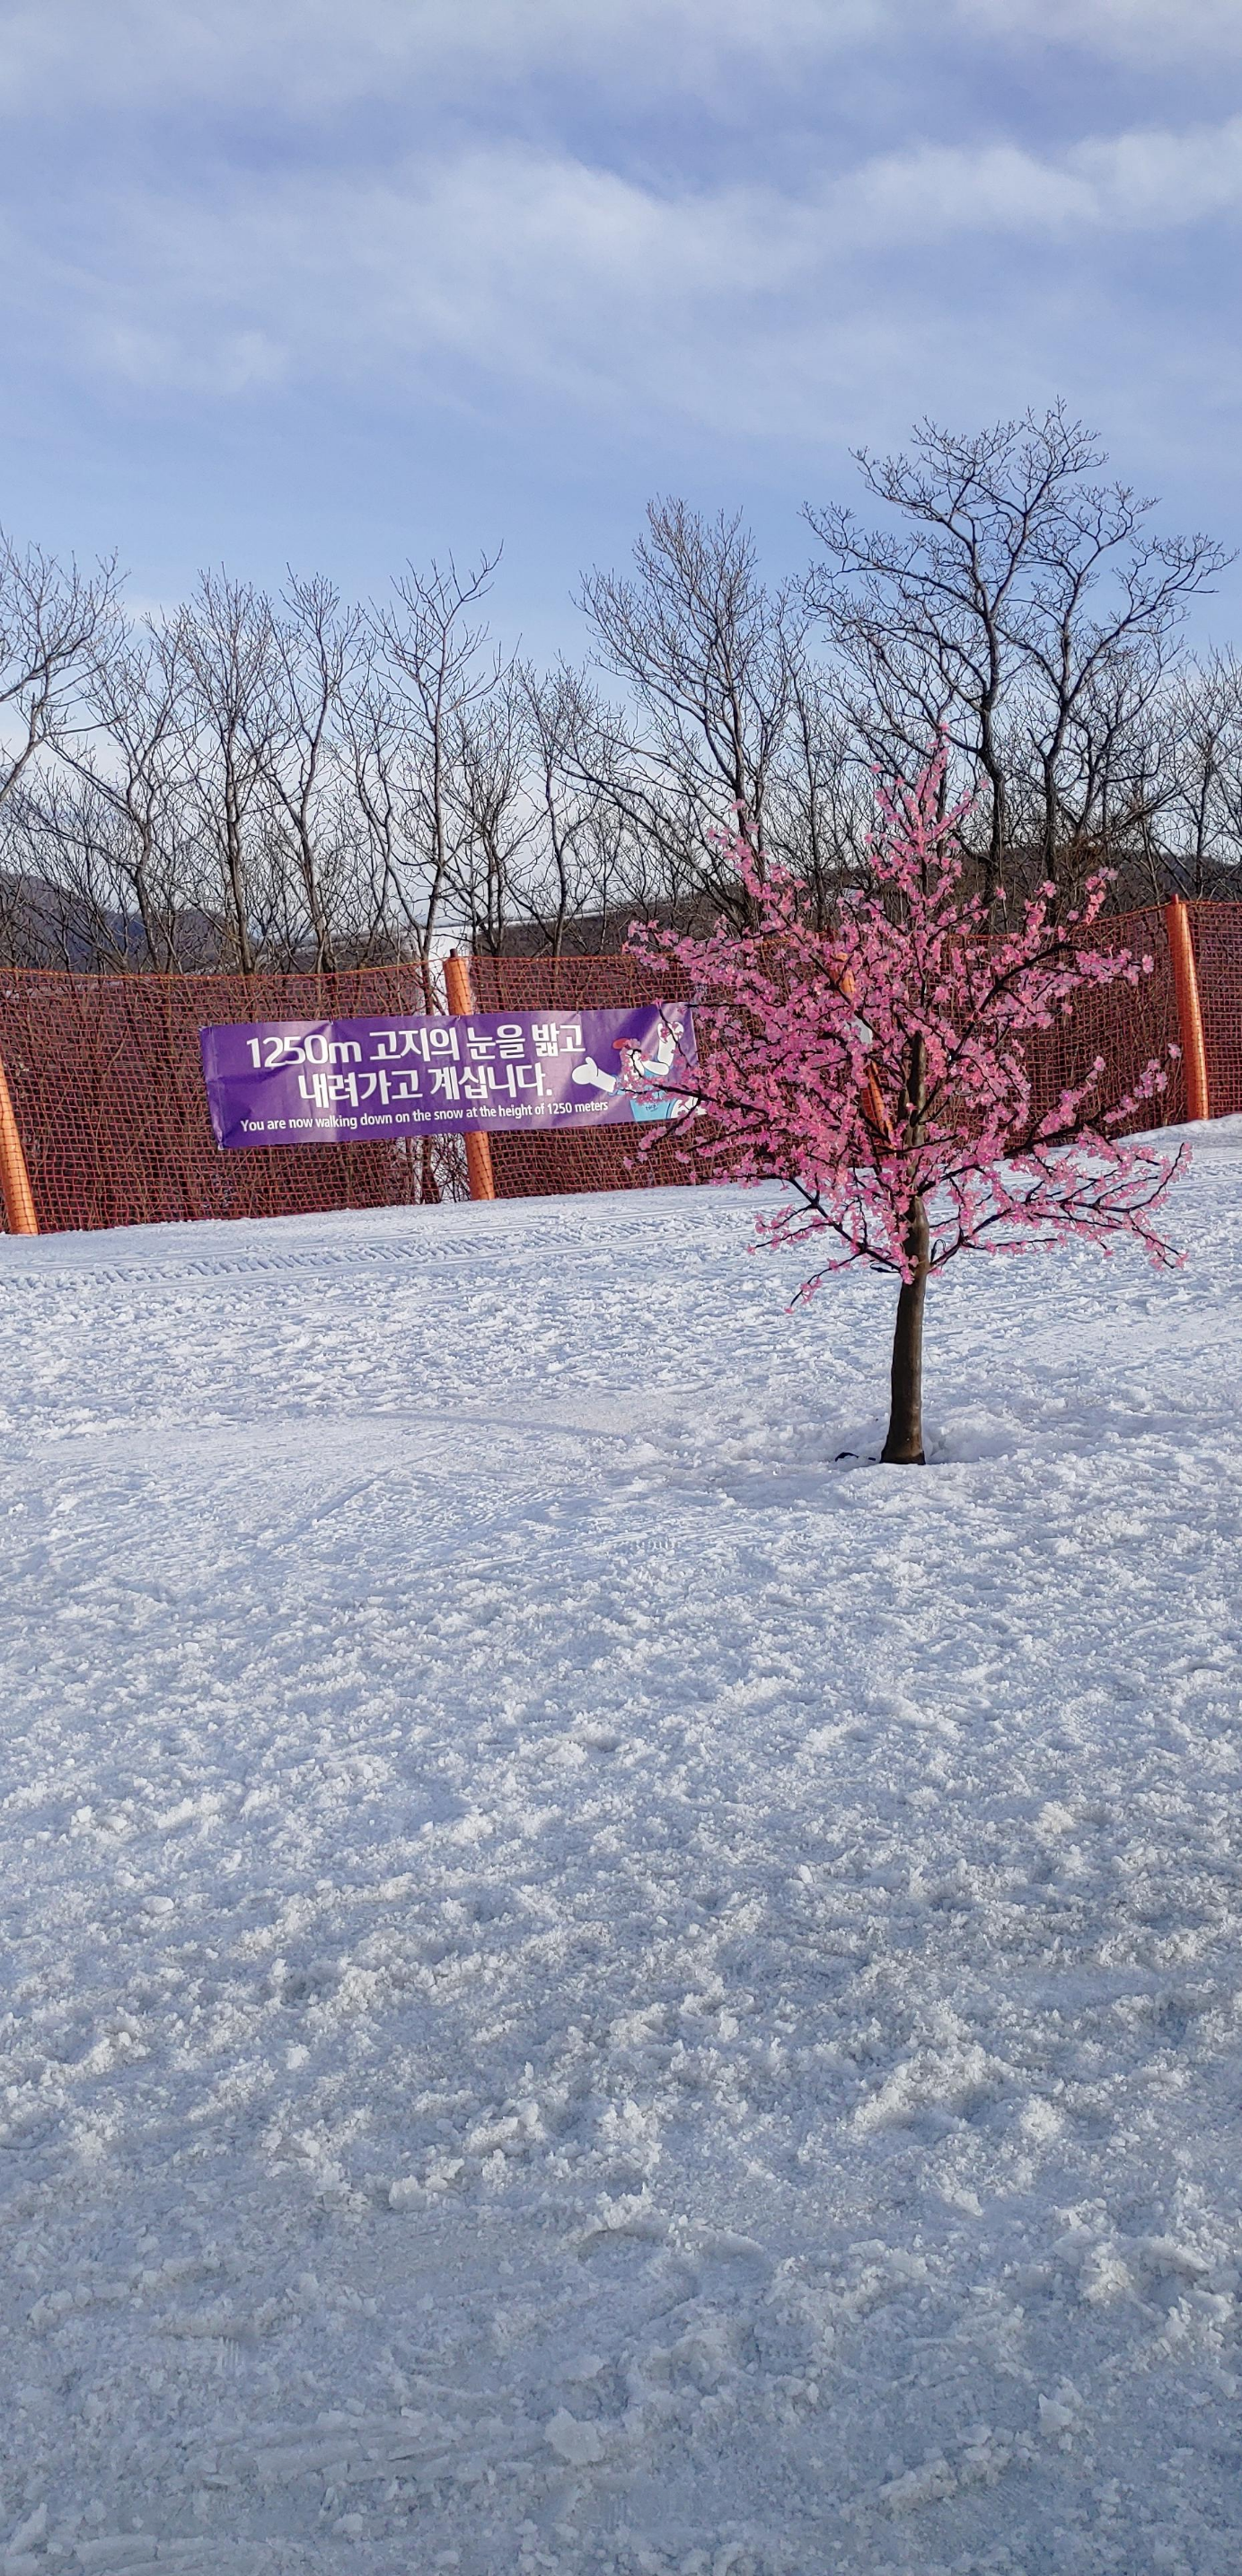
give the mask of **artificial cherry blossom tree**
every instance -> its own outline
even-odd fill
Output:
[[[942,811],[943,751],[914,783],[880,793],[869,888],[846,902],[832,930],[810,926],[796,879],[762,862],[742,835],[726,846],[752,904],[756,928],[745,936],[721,925],[705,940],[646,925],[633,942],[649,965],[672,958],[689,978],[697,1011],[700,1064],[675,1069],[668,1086],[691,1092],[712,1123],[706,1151],[742,1181],[781,1178],[792,1193],[784,1208],[758,1220],[760,1238],[773,1248],[825,1238],[825,1254],[798,1294],[809,1299],[827,1274],[861,1262],[891,1274],[899,1283],[884,1461],[924,1463],[921,1399],[924,1304],[928,1279],[961,1252],[1019,1252],[1073,1238],[1109,1251],[1136,1240],[1159,1267],[1179,1263],[1154,1219],[1187,1155],[1142,1138],[1120,1141],[1114,1130],[1164,1091],[1168,1072],[1154,1059],[1124,1100],[1102,1100],[1103,1059],[1041,1115],[1035,1106],[1025,1041],[1068,1017],[1086,989],[1140,981],[1154,961],[1093,946],[1087,936],[1105,900],[1107,877],[1092,879],[1081,911],[1052,919],[1053,886],[1041,887],[1012,934],[987,938],[983,904],[964,889],[959,809]]]

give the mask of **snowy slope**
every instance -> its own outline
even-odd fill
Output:
[[[1085,1253],[956,1266],[929,1304],[931,1470],[834,1464],[877,1427],[891,1298],[880,1282],[845,1280],[790,1318],[795,1269],[747,1252],[753,1200],[721,1190],[0,1243],[6,1585],[0,2229],[0,2569],[498,2576],[824,2576],[824,2571],[1234,2571],[1242,2554],[1242,1904],[1239,1856],[1242,1128],[1215,1128],[1171,1214],[1194,1257],[1173,1279]]]

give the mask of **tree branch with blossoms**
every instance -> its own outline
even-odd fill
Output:
[[[652,968],[671,958],[691,983],[700,1061],[669,1078],[708,1115],[713,1133],[698,1153],[722,1162],[736,1181],[783,1180],[792,1194],[777,1214],[758,1218],[759,1241],[774,1248],[828,1239],[825,1254],[798,1293],[807,1300],[830,1273],[861,1262],[892,1274],[899,1283],[885,1461],[922,1464],[922,1323],[928,1279],[961,1252],[1018,1253],[1074,1238],[1108,1252],[1136,1241],[1159,1267],[1180,1264],[1155,1220],[1189,1153],[1114,1132],[1166,1091],[1167,1067],[1153,1058],[1123,1100],[1103,1103],[1104,1058],[1041,1113],[1036,1104],[1026,1042],[1070,1019],[1084,992],[1143,980],[1154,960],[1094,945],[1088,937],[1107,897],[1107,873],[1092,878],[1079,911],[1053,918],[1054,886],[1039,887],[1013,932],[989,938],[983,901],[965,891],[960,826],[965,807],[942,811],[943,748],[915,781],[880,790],[869,883],[824,931],[806,919],[798,880],[761,860],[744,836],[718,838],[751,904],[754,929],[741,934],[721,924],[705,939],[648,924],[631,933],[631,947]]]

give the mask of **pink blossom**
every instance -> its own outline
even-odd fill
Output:
[[[964,890],[959,808],[941,816],[942,749],[915,782],[880,791],[869,888],[850,897],[829,932],[806,920],[801,887],[786,869],[765,863],[741,835],[718,841],[748,894],[756,927],[743,935],[721,924],[705,939],[647,925],[631,936],[648,965],[672,959],[690,979],[700,1055],[694,1093],[710,1120],[711,1142],[699,1149],[743,1182],[782,1178],[791,1192],[785,1207],[756,1221],[763,1244],[816,1244],[816,1265],[799,1294],[810,1297],[826,1274],[863,1260],[906,1282],[936,1272],[963,1250],[1015,1253],[1072,1237],[1109,1251],[1122,1239],[1139,1242],[1158,1266],[1178,1263],[1154,1220],[1188,1154],[1109,1132],[1164,1093],[1168,1073],[1154,1058],[1124,1100],[1102,1105],[1103,1057],[1043,1115],[1036,1115],[1025,1040],[1069,1017],[1081,992],[1139,980],[1152,961],[1087,943],[1106,896],[1107,877],[1092,878],[1080,910],[1054,919],[1055,888],[1044,884],[1025,905],[1018,927],[990,939],[983,904]]]

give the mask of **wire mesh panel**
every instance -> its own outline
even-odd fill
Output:
[[[1185,1091],[1180,1059],[1167,1053],[1179,1036],[1176,998],[1163,909],[1154,906],[1106,919],[1095,925],[1085,944],[1106,954],[1127,949],[1138,964],[1150,957],[1153,971],[1141,974],[1137,985],[1084,986],[1075,997],[1071,1016],[1047,1032],[1034,1032],[1025,1045],[1039,1115],[1055,1105],[1063,1090],[1084,1084],[1099,1058],[1104,1067],[1091,1100],[1097,1115],[1116,1108],[1136,1087],[1150,1061],[1159,1060],[1168,1075],[1167,1089],[1158,1099],[1111,1123],[1108,1132],[1123,1135],[1185,1118]]]
[[[496,1194],[506,1198],[691,1183],[721,1177],[719,1166],[703,1156],[702,1143],[689,1128],[645,1129],[640,1154],[637,1131],[621,1126],[569,1132],[493,1134],[490,1143]],[[685,1001],[691,995],[687,978],[669,966],[654,970],[623,954],[610,956],[545,958],[476,956],[472,976],[476,1005],[482,1011],[625,1010],[659,1001]]]
[[[42,1230],[54,1231],[203,1218],[244,1218],[401,1204],[464,1194],[464,1152],[460,1141],[409,1139],[220,1152],[209,1123],[199,1050],[198,1029],[212,1022],[400,1016],[443,1007],[443,998],[417,968],[398,967],[352,973],[234,977],[85,976],[46,970],[0,970],[0,1043]]]
[[[205,1218],[252,1217],[419,1203],[466,1194],[464,1139],[411,1139],[219,1151],[209,1123],[197,1038],[200,1026],[234,1021],[387,1018],[446,1008],[442,987],[415,965],[337,973],[229,977],[89,976],[42,970],[0,970],[0,1044],[43,1231]],[[1119,1121],[1118,1133],[1186,1115],[1180,1065],[1166,1054],[1179,1031],[1163,912],[1153,907],[1098,924],[1091,944],[1153,958],[1153,971],[1137,984],[1084,989],[1070,1018],[1027,1043],[1039,1115],[1103,1059],[1098,1106],[1110,1109],[1131,1091],[1152,1057],[1168,1062],[1170,1081],[1162,1100]],[[634,1131],[621,1127],[493,1135],[490,1140],[496,1194],[514,1197],[702,1182],[727,1177],[727,1164],[709,1155],[707,1121],[684,1127]],[[625,1008],[690,998],[687,982],[670,964],[652,968],[622,957],[475,958],[473,1004],[481,1012]],[[1189,907],[1200,981],[1213,1113],[1242,1109],[1242,907],[1200,902]]]
[[[1242,905],[1199,902],[1188,905],[1198,976],[1211,1111],[1216,1116],[1242,1112]]]
[[[1035,1120],[1056,1104],[1064,1090],[1084,1083],[1100,1057],[1104,1068],[1093,1096],[1100,1112],[1114,1109],[1132,1092],[1153,1058],[1167,1067],[1169,1087],[1156,1104],[1142,1104],[1109,1127],[1117,1135],[1186,1116],[1181,1063],[1167,1051],[1178,1035],[1176,1000],[1162,909],[1155,906],[1107,919],[1089,934],[1089,945],[1110,952],[1126,948],[1138,962],[1150,957],[1153,969],[1135,985],[1087,986],[1077,995],[1071,1018],[1027,1040],[1027,1063],[1033,1079]],[[727,1160],[707,1153],[711,1129],[703,1128],[663,1131],[639,1153],[624,1129],[492,1137],[491,1150],[497,1195],[508,1197],[726,1179]],[[473,973],[480,1008],[517,1010],[628,1007],[657,999],[679,1002],[690,997],[688,982],[667,966],[647,968],[631,957],[475,958]],[[1242,996],[1242,918],[1231,954],[1237,961],[1235,997],[1224,1013],[1234,1033],[1235,1083],[1242,1075],[1237,1040],[1242,1031],[1237,1005]],[[699,1025],[700,1053],[710,1049],[709,1013]],[[1200,916],[1233,909],[1203,904],[1192,908]]]

